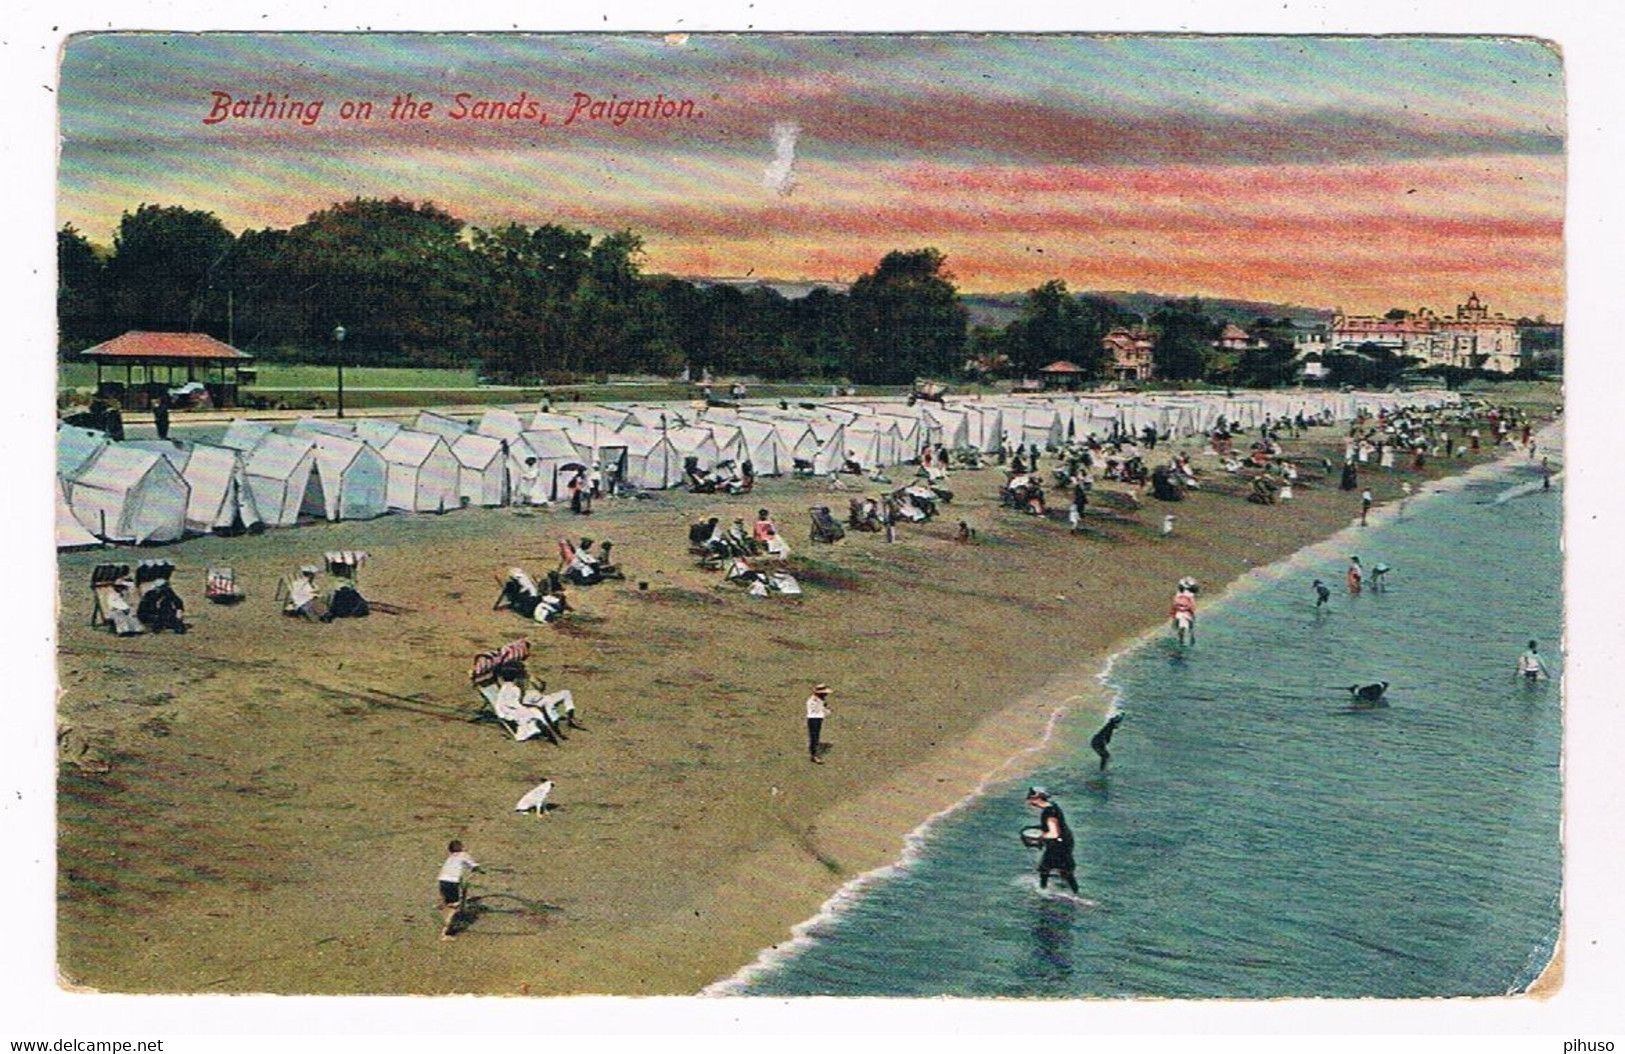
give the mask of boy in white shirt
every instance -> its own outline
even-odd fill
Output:
[[[453,925],[462,907],[465,881],[468,873],[479,868],[477,862],[465,851],[460,840],[452,840],[448,846],[449,855],[441,867],[438,877],[444,920],[441,941],[450,941],[455,939],[452,931]]]

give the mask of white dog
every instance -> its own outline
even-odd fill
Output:
[[[554,781],[545,778],[541,783],[526,793],[515,805],[514,811],[523,812],[532,809],[538,816],[547,811],[546,801],[554,788]]]

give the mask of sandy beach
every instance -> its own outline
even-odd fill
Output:
[[[843,883],[896,857],[904,834],[978,784],[1039,742],[1057,707],[1103,708],[1093,680],[1108,654],[1165,619],[1175,580],[1193,574],[1208,592],[1346,526],[1359,515],[1359,492],[1338,491],[1335,478],[1300,487],[1291,505],[1249,505],[1242,484],[1199,455],[1205,487],[1177,505],[1101,498],[1075,536],[1062,517],[1041,519],[997,507],[999,468],[953,473],[954,500],[936,521],[884,536],[854,533],[832,547],[807,542],[807,506],[826,502],[840,514],[861,485],[832,495],[823,481],[767,480],[742,498],[671,493],[602,503],[590,518],[555,510],[480,509],[191,540],[161,549],[61,555],[59,721],[90,745],[83,764],[63,765],[59,782],[58,964],[64,985],[128,992],[420,993],[685,995],[731,975],[809,916]],[[586,727],[562,745],[515,741],[484,720],[467,676],[474,654],[524,635],[533,641],[532,671],[574,692]],[[791,542],[804,597],[753,599],[687,553],[687,525],[706,516],[752,518],[769,508]],[[87,625],[91,566],[160,556],[175,561],[193,632],[119,639]],[[547,571],[560,536],[612,539],[629,579],[571,591],[576,615],[546,627],[491,608],[506,566]],[[362,591],[403,611],[323,626],[283,617],[273,596],[279,577],[342,547],[369,551]],[[461,939],[439,942],[434,875],[450,838],[460,838],[484,866]],[[807,763],[801,703],[815,681],[832,685],[828,764]],[[1360,474],[1379,502],[1492,456]],[[250,595],[234,608],[203,600],[204,569],[230,564]],[[1340,429],[1322,427],[1284,445],[1304,460],[1341,459]],[[550,815],[517,815],[511,805],[543,777],[557,781]],[[979,532],[970,546],[953,539],[960,518]],[[1164,513],[1178,517],[1171,537],[1158,536]]]

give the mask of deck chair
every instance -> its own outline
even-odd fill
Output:
[[[206,584],[205,593],[206,599],[219,604],[233,604],[245,599],[245,594],[237,583],[234,569],[230,567],[209,567],[206,572]]]
[[[498,697],[502,684],[494,679],[487,683],[474,686],[487,707],[487,711],[515,742],[522,742],[542,735],[557,746],[562,738],[554,723],[543,716],[536,716],[540,708],[520,706],[524,710],[533,712],[522,713],[499,704]]]
[[[358,580],[360,567],[368,558],[368,553],[364,551],[345,550],[325,552],[324,556],[328,572],[335,577],[354,581]]]
[[[101,564],[93,568],[90,585],[93,599],[93,605],[89,624],[94,628],[110,623],[108,600],[121,584],[129,585],[130,569],[128,565],[112,564]]]
[[[845,537],[846,531],[833,517],[828,505],[815,505],[810,508],[811,523],[810,539],[815,542],[832,543]]]
[[[118,636],[133,636],[147,631],[137,618],[124,594],[133,584],[128,565],[103,564],[93,568],[91,583],[93,602],[90,625],[99,628],[106,625]]]
[[[144,595],[155,583],[171,581],[176,569],[174,562],[162,559],[155,560],[144,560],[138,563],[135,569],[134,582],[137,594]]]
[[[544,735],[557,745],[561,740],[551,720],[546,719],[546,711],[542,707],[543,721],[529,720],[530,715],[505,710],[498,705],[498,695],[501,685],[500,673],[517,667],[521,669],[530,652],[529,640],[522,638],[511,642],[501,648],[481,653],[476,657],[470,673],[471,683],[485,705],[483,713],[489,713],[517,742]]]

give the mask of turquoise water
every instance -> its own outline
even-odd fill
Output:
[[[1543,493],[1535,465],[1501,464],[1257,574],[1227,597],[1204,604],[1197,643],[1186,650],[1161,635],[1118,658],[1108,676],[1127,719],[1114,740],[1111,768],[1102,776],[1088,744],[1095,720],[1064,719],[1037,770],[989,789],[930,827],[906,859],[811,922],[802,935],[720,988],[753,995],[1327,997],[1497,995],[1526,987],[1554,949],[1560,923],[1561,704],[1558,680],[1526,685],[1513,668],[1529,637],[1538,639],[1554,677],[1561,675],[1561,484]],[[1015,835],[1036,816],[1021,800],[1028,781],[1054,790],[1076,834],[1081,902],[1036,889],[1035,856]],[[1350,554],[1394,567],[1386,592],[1349,597],[1341,580]],[[1392,681],[1387,710],[1348,712],[1348,694],[1326,686]],[[1311,583],[1317,576],[1335,587],[1329,610],[1316,614]]]

